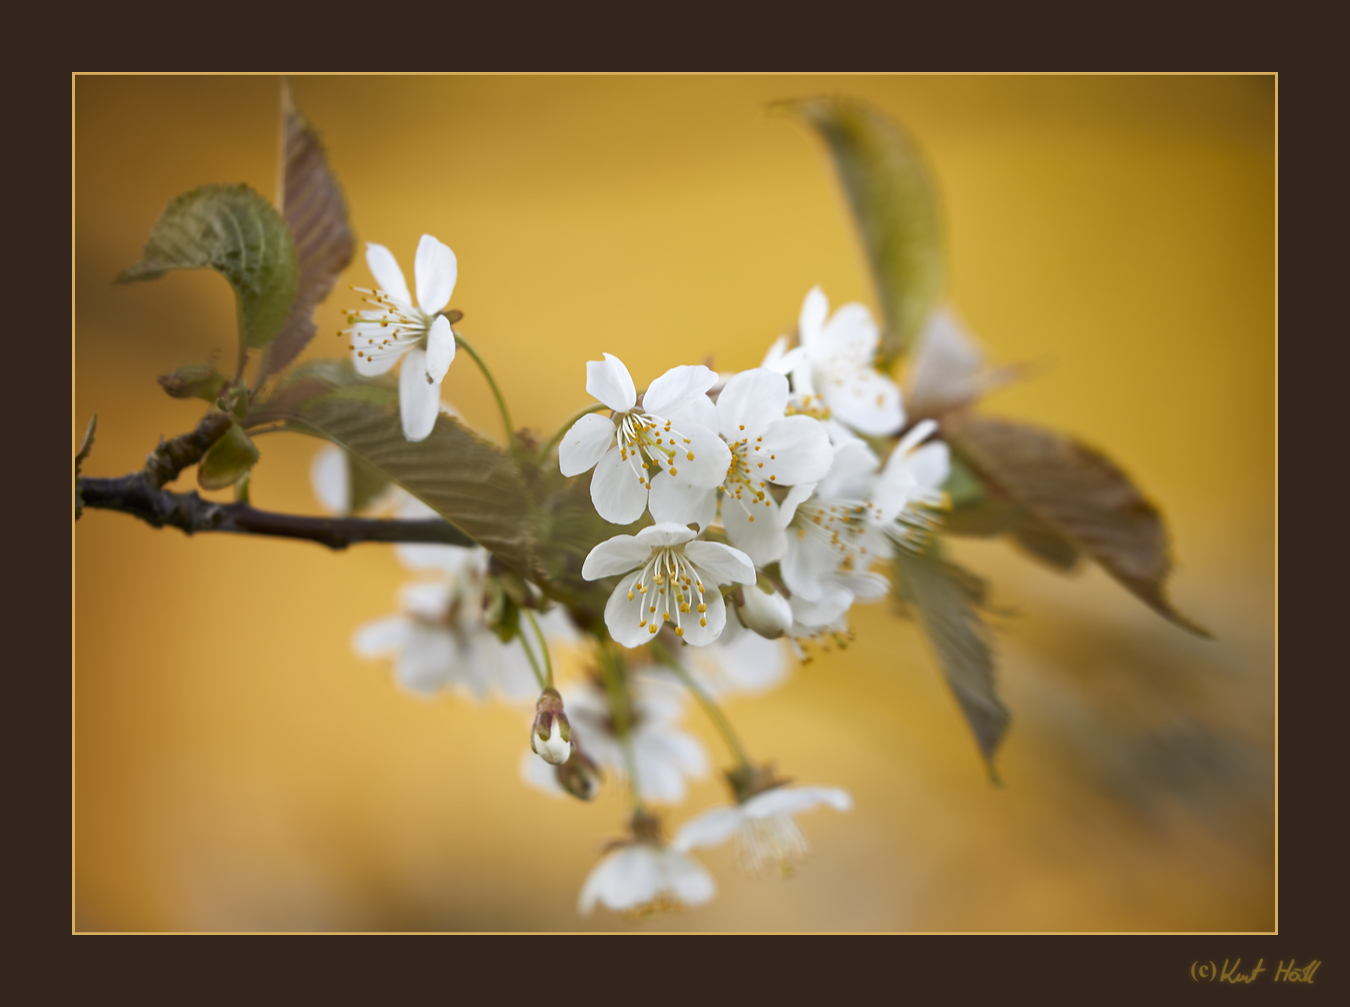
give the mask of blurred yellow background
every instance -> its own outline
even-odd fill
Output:
[[[804,127],[765,112],[772,99],[841,92],[869,100],[907,125],[925,150],[945,198],[951,303],[997,362],[1036,361],[1037,376],[990,397],[985,410],[1072,432],[1114,457],[1165,510],[1179,563],[1172,598],[1218,638],[1206,643],[1164,622],[1094,567],[1065,580],[997,542],[956,540],[954,558],[994,581],[1002,691],[1015,719],[999,762],[1006,788],[990,787],[963,719],[912,627],[880,605],[853,609],[856,646],[799,668],[779,691],[727,704],[749,747],[801,782],[844,786],[856,799],[849,815],[822,809],[800,819],[815,857],[788,882],[737,876],[729,847],[699,852],[721,889],[708,906],[635,924],[604,910],[579,919],[575,899],[604,839],[619,834],[625,805],[613,785],[592,805],[555,801],[526,788],[516,774],[527,723],[516,710],[447,697],[424,703],[396,691],[385,666],[355,658],[348,643],[356,626],[392,611],[406,573],[387,546],[365,545],[337,555],[310,544],[154,530],[124,515],[89,511],[74,530],[74,916],[80,930],[212,929],[1229,930],[1274,929],[1275,451],[1274,83],[1262,77],[537,77],[296,77],[295,100],[322,132],[361,239],[387,244],[407,267],[424,230],[457,252],[459,327],[493,366],[518,422],[548,433],[585,403],[584,361],[618,352],[641,386],[669,367],[713,356],[719,369],[754,367],[817,282],[834,303],[875,300],[832,169]],[[203,182],[246,182],[275,197],[278,80],[268,77],[77,77],[75,84],[75,352],[73,444],[96,411],[100,433],[86,475],[120,475],[138,468],[159,438],[191,429],[202,404],[168,399],[153,378],[181,363],[235,350],[233,295],[214,273],[175,273],[153,283],[113,288],[168,199]],[[308,475],[318,441],[285,434],[262,439],[252,498],[259,507],[318,514]],[[450,370],[444,394],[487,436],[501,437],[491,397],[465,359]],[[305,357],[339,355],[336,331],[353,296],[342,286],[319,311],[320,333]],[[726,795],[711,776],[665,817],[672,826]],[[686,721],[721,765],[726,754],[706,720],[692,706]],[[341,284],[369,280],[359,255]]]

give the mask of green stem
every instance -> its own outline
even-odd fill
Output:
[[[655,642],[652,645],[654,654],[665,664],[673,670],[698,701],[723,738],[733,756],[738,762],[741,768],[752,769],[753,765],[746,751],[725,715],[710,696],[705,692],[688,672],[662,644]]]
[[[529,645],[523,633],[519,633],[519,638],[541,690],[551,686],[551,674],[548,682],[546,682],[538,662]]]
[[[513,442],[515,435],[513,426],[507,405],[491,372],[475,349],[457,333],[453,333],[457,345],[468,353],[478,366],[489,386],[495,398],[505,428],[508,444]]]
[[[586,415],[610,408],[602,403],[597,403],[583,410],[582,410],[565,422],[541,450],[539,456],[541,460],[546,459],[551,451],[560,441],[576,422]]]
[[[547,681],[543,688],[552,688],[554,684],[554,678],[548,646],[535,617],[529,609],[522,609],[523,614],[527,617],[539,644],[543,659],[545,676]]]
[[[632,743],[629,715],[629,702],[619,657],[602,649],[599,661],[609,702],[612,717],[620,740],[630,784],[630,788],[634,811],[644,811],[640,788],[635,754]]]

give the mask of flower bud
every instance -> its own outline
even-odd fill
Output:
[[[561,766],[567,762],[572,751],[570,724],[563,710],[563,703],[560,695],[554,688],[546,688],[541,694],[536,707],[536,716],[531,732],[531,749],[549,764]]]
[[[793,625],[793,615],[789,602],[770,587],[767,593],[756,585],[746,585],[738,591],[735,604],[737,614],[743,626],[768,639],[775,639],[784,635]]]
[[[590,801],[597,796],[600,786],[600,776],[599,769],[595,762],[581,750],[580,745],[573,741],[571,756],[555,770],[559,784],[571,795],[583,801]]]

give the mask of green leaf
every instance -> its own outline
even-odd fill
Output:
[[[226,383],[226,378],[217,371],[212,363],[184,364],[168,374],[158,376],[157,380],[169,396],[176,398],[199,398],[209,402],[215,402]]]
[[[297,263],[295,246],[285,222],[263,197],[245,185],[204,185],[172,200],[153,227],[144,248],[141,261],[121,273],[113,282],[120,283],[154,279],[173,269],[211,268],[228,280],[236,295],[241,342],[244,347],[264,347],[281,330],[297,290]]]
[[[905,352],[942,294],[945,280],[942,231],[936,186],[913,139],[900,125],[875,108],[852,99],[819,97],[778,103],[779,107],[801,116],[825,142],[854,215],[877,290],[885,327],[881,351],[887,365]]]
[[[239,424],[231,424],[230,431],[213,444],[202,459],[198,467],[198,482],[201,487],[209,490],[220,489],[233,485],[247,475],[259,457],[259,451]]]
[[[282,370],[298,356],[315,334],[314,309],[330,293],[338,277],[353,258],[355,243],[342,190],[330,167],[318,135],[293,102],[288,82],[283,81],[281,103],[282,129],[278,207],[292,235],[298,259],[298,282],[295,298],[281,332],[269,346],[258,376],[259,387],[268,376]]]
[[[1066,436],[1029,425],[983,416],[972,416],[946,435],[955,451],[1022,508],[1036,524],[1031,531],[1019,531],[1017,541],[1044,560],[1068,562],[1069,550],[1081,550],[1138,598],[1176,625],[1207,638],[1210,633],[1178,612],[1165,595],[1165,582],[1172,569],[1168,534],[1160,510],[1142,495],[1127,475],[1102,453]]]
[[[396,390],[376,383],[337,387],[322,380],[317,367],[295,377],[252,412],[246,422],[251,428],[280,422],[287,428],[324,437],[414,495],[497,557],[507,567],[529,577],[536,575],[535,503],[516,461],[505,452],[442,413],[429,436],[421,442],[408,442],[403,435]]]
[[[986,588],[983,580],[936,555],[933,549],[922,555],[898,548],[894,558],[896,595],[916,617],[944,675],[972,731],[994,779],[993,758],[1010,724],[1009,712],[998,695],[994,679],[994,662],[987,629],[978,615],[977,606],[984,604]]]

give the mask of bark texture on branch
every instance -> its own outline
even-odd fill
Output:
[[[417,543],[474,546],[474,541],[444,519],[404,520],[308,517],[259,510],[245,503],[218,503],[201,498],[196,492],[177,493],[154,486],[143,472],[116,478],[80,478],[79,493],[85,508],[115,510],[135,516],[155,527],[175,526],[189,535],[202,532],[223,532],[287,538],[314,542],[338,551],[358,542]]]

